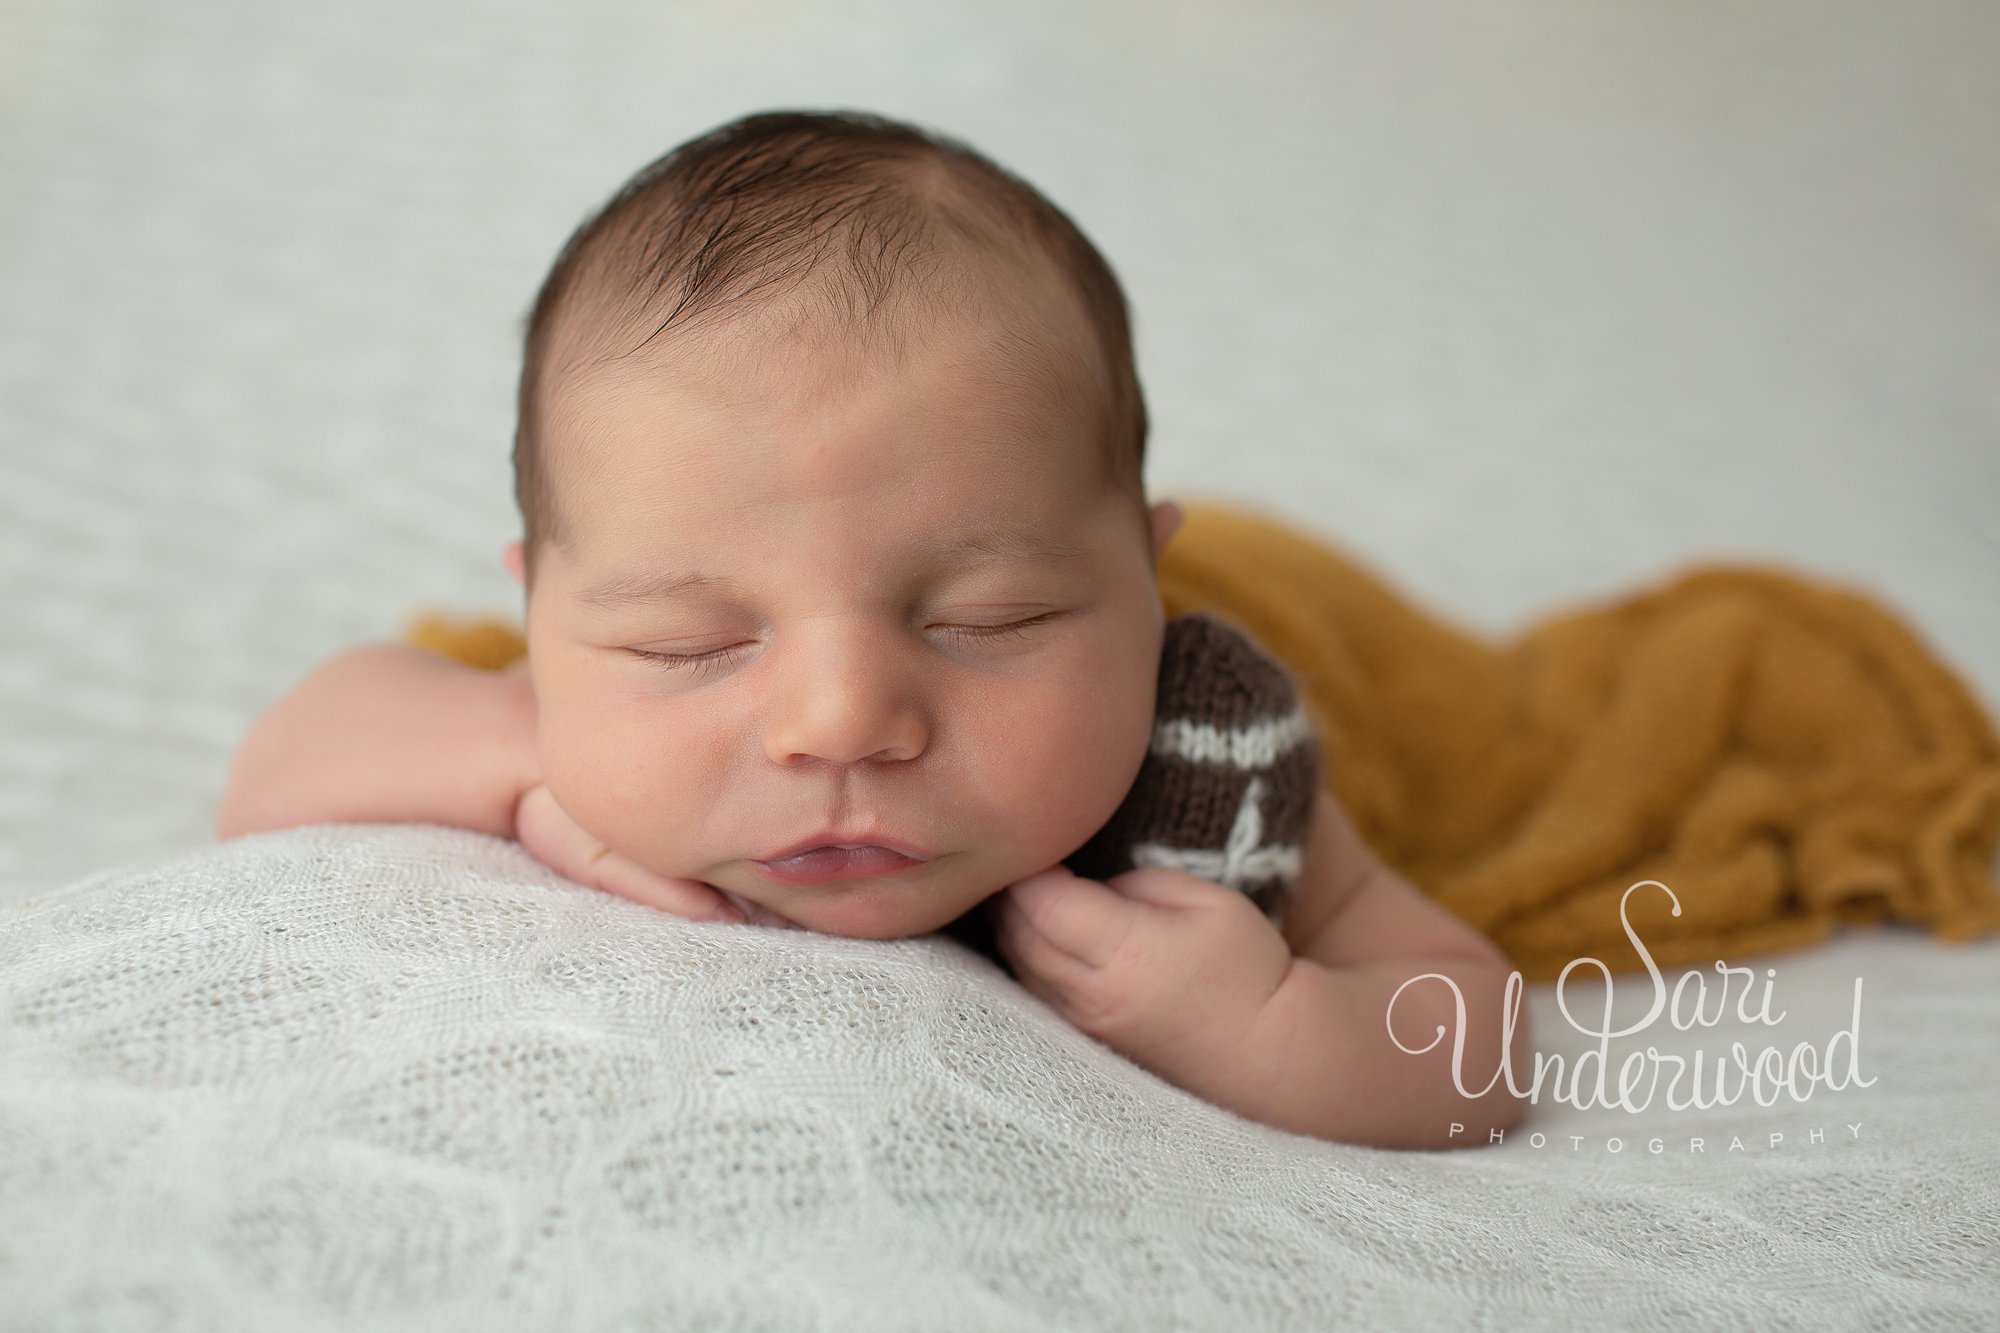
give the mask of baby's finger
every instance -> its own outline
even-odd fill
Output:
[[[1087,982],[1093,970],[1088,964],[1057,947],[1028,924],[1025,914],[1018,904],[1003,899],[995,915],[995,941],[1023,987],[1052,1007],[1062,1009],[1066,991]]]
[[[1003,901],[999,926],[1000,943],[1022,986],[1076,1027],[1119,1048],[1156,1002],[1157,984],[1147,984],[1148,972],[1144,965],[1126,966],[1113,949],[1102,962],[1068,952],[1031,926],[1020,904]],[[1102,886],[1084,880],[1101,892]]]
[[[1129,945],[1148,908],[1124,897],[1101,883],[1077,876],[1062,866],[1022,880],[1008,889],[1008,898],[1025,919],[1026,927],[1047,944],[1091,966],[1101,966]]]
[[[1112,877],[1105,882],[1107,887],[1128,900],[1163,909],[1211,908],[1247,901],[1244,895],[1235,890],[1176,868],[1163,866],[1141,866]]]
[[[690,919],[744,921],[744,914],[726,903],[715,889],[700,882],[657,876],[612,851],[579,824],[560,806],[545,783],[526,791],[516,807],[516,835],[529,853],[564,877]]]
[[[744,922],[744,914],[724,899],[717,890],[698,881],[656,875],[619,855],[601,847],[590,865],[593,883],[603,890],[679,916],[692,919]]]

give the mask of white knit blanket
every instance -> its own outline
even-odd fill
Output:
[[[94,876],[0,917],[0,1326],[9,1329],[1328,1329],[1338,1327],[1675,1327],[1687,1315],[1745,1328],[1990,1327],[2000,1288],[2000,1155],[1992,1111],[2000,1088],[2000,946],[1961,952],[1898,934],[1867,939],[1858,1068],[1873,1085],[1762,1106],[1579,1112],[1549,1103],[1498,1147],[1407,1154],[1320,1142],[1248,1122],[1166,1085],[1065,1024],[984,960],[946,938],[876,941],[685,921],[560,880],[511,843],[432,825],[297,829]],[[1828,1042],[1851,1010],[1858,940],[1775,960],[1778,1027],[1730,1020],[1683,1034],[1662,1018],[1639,1039],[1673,1051]],[[1537,1050],[1582,1052],[1545,986],[1533,988]],[[1572,1014],[1592,1008],[1586,985],[1570,992]]]

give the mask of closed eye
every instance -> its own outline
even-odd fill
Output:
[[[1019,621],[997,626],[943,626],[946,632],[957,637],[985,640],[1012,637],[1028,637],[1025,633],[1027,629],[1055,619],[1060,613],[1050,612]]]
[[[654,663],[663,670],[690,673],[699,679],[732,663],[741,649],[739,645],[700,654],[675,654],[636,649],[627,650],[636,656]],[[945,632],[957,638],[979,642],[990,642],[1005,638],[1028,637],[1027,630],[1059,617],[1060,612],[1049,612],[1023,620],[995,626],[940,626]]]

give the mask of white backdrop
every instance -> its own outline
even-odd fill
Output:
[[[1128,287],[1152,419],[1151,488],[1242,496],[1324,532],[1460,623],[1502,634],[1570,600],[1618,594],[1700,555],[1775,559],[1878,590],[1992,700],[2000,697],[2000,94],[2000,10],[1982,3],[1518,4],[901,0],[873,4],[370,0],[331,5],[0,0],[0,698],[0,899],[204,839],[240,732],[317,661],[357,641],[392,636],[412,604],[519,613],[498,552],[517,531],[507,463],[519,320],[566,233],[635,168],[691,134],[761,106],[859,105],[957,133],[1037,183],[1092,235]]]

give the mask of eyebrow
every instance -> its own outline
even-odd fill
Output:
[[[1069,562],[1086,558],[1090,552],[1077,544],[1045,534],[1006,529],[989,529],[948,537],[934,534],[916,543],[915,553],[930,564],[948,560],[955,564],[991,563],[996,561]],[[647,571],[616,574],[577,593],[577,601],[601,609],[614,609],[636,604],[658,604],[697,592],[741,595],[745,591],[740,581],[724,575],[699,572],[672,573]]]

